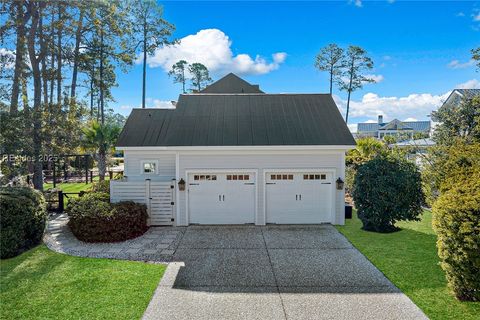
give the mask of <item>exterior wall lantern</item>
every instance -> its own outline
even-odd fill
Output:
[[[336,180],[336,184],[337,190],[343,190],[344,186],[344,182],[340,177]]]
[[[179,191],[183,191],[185,190],[185,186],[186,184],[184,179],[182,178],[181,178],[178,183],[178,185]]]

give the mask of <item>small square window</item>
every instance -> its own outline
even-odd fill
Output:
[[[148,174],[154,174],[156,171],[156,163],[154,162],[144,162],[143,165],[143,173]]]
[[[321,176],[321,180],[326,180],[326,174],[322,174]]]
[[[277,175],[277,180],[281,180],[282,179],[282,175],[278,174]]]
[[[309,177],[310,180],[314,180],[314,175],[312,174],[310,174]]]
[[[232,180],[232,175],[227,175],[227,180]]]
[[[276,175],[271,175],[271,180],[276,180]]]
[[[200,180],[205,180],[205,175],[200,175]]]
[[[216,175],[212,175],[211,181],[212,180],[217,180],[217,176]]]
[[[293,175],[291,174],[289,175],[288,176],[288,180],[293,180]]]
[[[243,180],[244,175],[243,177],[243,175],[239,175],[238,178],[238,180]]]
[[[318,174],[315,175],[315,180],[320,180],[320,175]]]
[[[287,176],[285,173],[282,177],[283,180],[287,180]]]
[[[308,178],[309,176],[305,174],[304,173],[303,178],[304,180],[308,180]]]
[[[199,180],[199,176],[197,175],[195,175],[194,178],[194,180]]]
[[[237,175],[233,175],[233,180],[237,180],[238,178],[238,176]]]
[[[244,180],[249,180],[249,175],[244,175]]]

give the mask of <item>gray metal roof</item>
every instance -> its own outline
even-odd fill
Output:
[[[431,126],[431,122],[429,121],[400,121],[403,125],[412,129],[415,131],[429,131]],[[358,133],[365,132],[374,132],[378,131],[381,127],[384,127],[390,123],[391,122],[388,122],[384,123],[380,123],[382,124],[374,123],[358,123],[357,130]]]
[[[396,143],[389,145],[392,146],[396,146],[403,147],[407,146],[426,147],[433,146],[436,144],[432,139],[428,138],[422,138],[424,139],[420,139],[412,140],[412,139]]]
[[[227,75],[203,89],[198,93],[265,93],[260,90],[258,85],[253,85],[244,80],[232,73],[227,74]]]
[[[454,90],[458,92],[464,97],[470,99],[476,96],[480,96],[480,89],[456,89]]]
[[[331,95],[325,94],[189,94],[180,96],[176,109],[133,109],[117,142],[117,147],[156,146],[255,146],[278,145],[355,145],[355,142]]]

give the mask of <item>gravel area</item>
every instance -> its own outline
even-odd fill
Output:
[[[186,228],[182,227],[152,227],[143,235],[134,239],[116,243],[86,243],[78,240],[72,233],[67,225],[68,217],[64,214],[51,216],[48,222],[46,232],[44,238],[44,242],[50,250],[75,256],[129,260],[157,262],[166,263],[171,261],[177,247],[185,232]]]

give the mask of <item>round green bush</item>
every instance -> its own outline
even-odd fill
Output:
[[[449,287],[459,300],[474,301],[480,301],[480,171],[463,178],[439,196],[433,207],[433,227],[437,235],[437,245],[442,268],[445,272]]]
[[[69,217],[68,224],[72,232],[79,240],[87,242],[114,242],[128,240],[140,236],[148,230],[147,222],[148,216],[146,205],[139,204],[130,201],[110,204],[108,193],[92,192],[76,199],[72,199],[67,206],[66,211]]]
[[[105,193],[110,194],[110,180],[105,180],[103,181],[94,182],[90,189],[90,191],[95,192]]]
[[[0,233],[0,255],[2,259],[13,257],[31,248],[39,243],[42,239],[45,227],[47,214],[46,209],[46,204],[42,193],[33,189],[26,187],[0,187],[0,224],[1,228]]]
[[[403,159],[383,156],[378,156],[359,167],[354,180],[353,196],[359,219],[362,221],[364,230],[380,232],[392,232],[398,230],[395,226],[395,222],[406,220],[419,220],[419,217],[422,212],[423,194],[420,173],[416,165]]]

